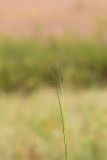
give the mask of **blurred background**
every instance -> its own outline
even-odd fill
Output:
[[[63,107],[63,111],[65,123],[67,144],[68,146],[68,160],[107,160],[107,1],[105,0],[48,0],[0,0],[0,160],[64,160],[64,145],[60,113],[56,90],[56,86],[60,93],[60,97]]]

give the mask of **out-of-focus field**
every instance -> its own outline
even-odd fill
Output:
[[[68,141],[68,160],[107,160],[107,0],[101,0],[49,0],[0,0],[0,160],[64,160],[64,146],[61,119],[57,96],[56,87],[60,90],[60,83],[64,89],[64,94],[60,93],[61,102],[64,108],[63,109],[65,121],[66,133],[66,137]]]
[[[106,86],[107,82],[107,48],[106,41],[103,36],[95,37],[88,39],[84,39],[65,35],[65,36],[59,38],[51,37],[47,39],[26,39],[18,40],[4,39],[6,38],[0,40],[0,91],[22,91],[30,93],[32,91],[44,85],[50,86],[55,86],[54,77],[55,75],[56,83],[59,84],[59,79],[64,82],[66,86],[70,88],[76,87],[76,88],[80,87],[101,86],[99,87]],[[60,76],[62,78],[59,78],[59,74]]]
[[[0,99],[0,159],[5,160],[57,160],[64,159],[63,137],[62,133],[62,129],[60,121],[60,113],[58,105],[56,90],[43,88],[35,93],[34,93],[27,97],[19,94],[1,94]],[[71,92],[65,90],[63,95],[61,93],[61,100],[63,104],[65,116],[67,130],[68,134],[67,133],[68,145],[69,159],[78,160],[107,160],[107,97],[107,89],[92,89],[90,90],[86,90]]]

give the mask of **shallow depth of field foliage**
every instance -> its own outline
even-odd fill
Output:
[[[0,159],[5,160],[64,160],[64,152],[63,141],[62,128],[60,122],[60,114],[55,90],[51,89],[42,89],[34,93],[27,97],[18,94],[13,93],[6,96],[2,94],[0,97],[0,155]],[[63,105],[66,109],[67,113],[66,121],[66,125],[68,129],[68,146],[69,160],[107,160],[107,97],[107,89],[88,89],[88,90],[73,92],[65,91],[64,97],[62,94],[61,97]]]
[[[28,90],[30,91],[39,87],[43,84],[50,85],[55,85],[51,82],[53,79],[51,72],[54,72],[57,80],[58,76],[57,69],[60,75],[62,71],[66,82],[66,85],[70,87],[74,86],[79,87],[88,87],[94,85],[102,85],[106,84],[107,78],[107,46],[105,41],[101,41],[98,39],[93,38],[89,39],[81,39],[70,36],[64,36],[60,38],[51,37],[46,39],[27,39],[19,40],[1,39],[0,44],[0,89],[5,91]],[[56,63],[61,67],[57,67]],[[58,84],[58,79],[57,82]]]
[[[1,38],[0,43],[0,159],[3,160],[64,160],[64,147],[60,113],[55,87],[56,84],[58,88],[62,81],[62,87],[64,90],[64,94],[60,93],[61,102],[65,110],[64,110],[66,129],[66,137],[68,141],[68,160],[107,160],[107,87],[106,89],[107,81],[107,47],[106,40],[101,40],[97,38],[84,39],[71,36],[62,36],[64,37],[57,38],[53,37],[33,39],[20,39],[22,40],[15,39]]]

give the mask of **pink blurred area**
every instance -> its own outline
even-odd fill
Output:
[[[12,36],[16,37],[29,36],[33,36],[39,33],[39,32],[47,34],[61,35],[61,34],[70,32],[78,34],[84,36],[89,36],[95,33],[96,28],[100,20],[104,21],[105,23],[107,16],[107,0],[55,0],[0,0],[0,35]]]

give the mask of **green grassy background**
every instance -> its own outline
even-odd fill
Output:
[[[54,85],[53,80],[52,72],[56,76],[57,85],[59,81],[58,76],[59,73],[62,80],[62,73],[63,75],[67,86],[72,87],[72,86],[79,87],[87,87],[95,85],[99,85],[102,86],[106,84],[107,78],[107,46],[105,41],[101,41],[95,38],[87,39],[82,39],[70,36],[64,36],[60,38],[51,37],[46,39],[27,39],[19,40],[1,39],[0,44],[0,89],[5,91],[26,90],[32,90],[39,87],[43,84],[48,85]]]
[[[68,156],[69,160],[107,160],[107,97],[107,91],[106,87],[107,77],[107,48],[106,41],[94,37],[89,39],[84,39],[71,36],[64,36],[59,38],[52,37],[33,39],[20,39],[22,40],[15,39],[1,38],[0,43],[0,159],[5,160],[64,160],[64,149],[63,138],[60,114],[56,92],[54,87],[61,82],[63,83],[64,95],[60,94],[62,103],[64,108],[65,120],[68,143]]]

